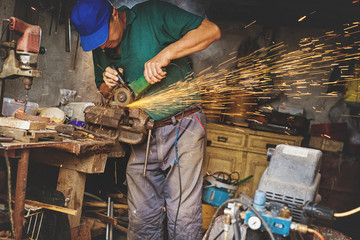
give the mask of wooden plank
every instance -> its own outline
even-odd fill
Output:
[[[82,222],[80,226],[73,228],[71,228],[71,240],[90,240],[91,238],[91,228],[93,224],[92,225],[89,223],[88,222],[84,223]]]
[[[0,127],[0,134],[4,136],[11,137],[12,137],[16,140],[26,143],[31,143],[45,141],[50,141],[59,142],[63,140],[58,136],[58,135],[56,131],[50,130],[26,130],[14,128],[6,127]]]
[[[100,140],[102,141],[94,140],[81,141],[75,140],[63,139],[63,142],[46,141],[42,142],[33,143],[29,143],[14,141],[10,143],[2,143],[6,150],[14,149],[33,148],[41,148],[45,147],[50,148],[54,148],[68,152],[76,154],[82,154],[87,152],[100,153],[109,152],[114,145],[114,141],[106,140]]]
[[[42,122],[32,121],[27,121],[18,119],[11,117],[0,117],[0,126],[7,127],[11,127],[26,130],[45,130],[46,128],[46,123]]]
[[[45,117],[35,116],[23,114],[15,113],[14,117],[17,119],[25,120],[28,121],[28,120],[30,121],[45,122],[47,125],[50,121],[50,118]]]
[[[94,207],[98,207],[105,208],[107,207],[107,203],[105,202],[84,202],[84,206]],[[124,204],[114,204],[114,209],[118,208],[127,209],[128,209],[128,205]]]
[[[97,173],[102,173],[104,172],[107,159],[107,153],[94,153],[90,152],[83,154],[78,155],[56,149],[47,149],[37,148],[35,149],[31,149],[30,157],[32,161],[38,162],[53,166],[74,170],[80,172],[92,174]]]
[[[101,213],[95,213],[95,214],[97,217],[98,218],[102,221],[109,224],[113,225],[117,225],[117,219],[113,218]]]
[[[59,173],[57,185],[57,190],[63,193],[65,198],[69,198],[68,206],[67,207],[72,209],[77,210],[77,214],[74,216],[68,216],[69,218],[70,228],[78,227],[80,224],[81,215],[82,211],[83,200],[85,187],[86,175],[85,173],[75,171],[64,168],[60,168]]]
[[[39,207],[55,211],[68,214],[71,215],[75,215],[77,214],[77,210],[67,208],[49,204],[43,203],[37,201],[29,200],[25,200],[25,204],[31,205],[32,206]]]

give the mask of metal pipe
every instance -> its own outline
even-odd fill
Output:
[[[146,152],[145,159],[144,163],[143,176],[146,177],[146,173],[147,169],[148,160],[150,145],[151,135],[152,131],[153,130],[149,129],[148,134],[147,144],[146,148]]]
[[[35,219],[32,232],[31,237],[31,239],[34,239],[34,235],[37,223],[37,221],[39,213],[37,213]]]
[[[109,196],[108,198],[107,212],[107,216],[110,216],[111,199]],[[106,227],[106,240],[110,240],[109,239],[110,226],[107,222]]]
[[[19,240],[22,239],[23,222],[24,216],[25,194],[26,194],[27,178],[28,170],[29,154],[30,150],[28,149],[23,149],[21,153],[21,157],[18,162],[17,173],[16,187],[15,192],[14,214],[15,236],[15,240]]]
[[[27,232],[27,234],[29,234],[30,228],[32,221],[33,215],[31,215],[30,218],[28,225]]]
[[[114,203],[112,200],[110,203],[110,217],[113,218]],[[109,240],[113,240],[113,226],[111,223],[109,233]]]
[[[3,102],[5,87],[5,78],[4,78],[2,79],[1,80],[1,86],[0,101],[0,116],[3,116],[2,112],[3,108]]]
[[[36,239],[38,239],[42,224],[44,212],[43,210],[41,213],[41,216],[40,221],[37,234]]]

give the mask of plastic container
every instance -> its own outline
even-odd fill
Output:
[[[96,104],[89,102],[72,102],[63,107],[63,111],[65,112],[66,116],[73,120],[84,121],[85,121],[85,116],[84,112],[86,108],[90,106],[94,106]]]
[[[58,123],[62,123],[64,122],[66,117],[64,111],[61,110],[61,109],[54,107],[48,107],[50,108],[46,108],[41,111],[40,114],[41,117],[45,117],[50,118],[50,122]]]
[[[20,101],[15,99],[9,98],[4,98],[3,100],[3,104],[2,113],[3,115],[8,117],[12,117],[16,114],[14,113],[25,113],[28,115],[36,115],[39,106],[37,103],[31,102],[27,102],[26,107],[25,109],[25,101]]]
[[[203,194],[202,198],[203,202],[204,202],[213,206],[219,207],[220,205],[230,198],[233,197],[236,190],[237,186],[224,183],[221,182],[217,180],[213,177],[208,175],[205,179],[205,185],[203,189]]]

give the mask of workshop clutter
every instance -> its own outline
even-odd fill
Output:
[[[39,106],[37,103],[31,102],[27,102],[5,97],[3,100],[2,114],[5,116],[10,117],[14,117],[15,113],[25,113],[28,115],[36,115]]]
[[[227,200],[233,197],[237,188],[236,183],[239,181],[233,181],[233,179],[231,179],[231,175],[222,172],[218,172],[211,175],[205,177],[204,181],[203,194],[203,202],[217,207],[219,206]]]

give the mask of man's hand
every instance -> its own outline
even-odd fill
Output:
[[[206,48],[213,42],[221,37],[221,33],[219,27],[215,24],[205,19],[204,19],[198,28],[191,30],[185,34],[182,38],[166,47],[152,59],[145,63],[145,67],[144,74],[146,80],[151,84],[158,82],[166,76],[166,72],[165,72],[160,68],[165,67],[169,64],[171,60],[177,59],[200,51]]]
[[[111,89],[116,86],[119,82],[119,80],[117,76],[117,71],[111,68],[112,67],[107,67],[103,73],[103,79],[106,85]],[[124,69],[120,68],[118,69],[121,74],[123,74],[123,70]]]
[[[153,84],[162,80],[166,76],[166,72],[162,70],[162,67],[166,67],[170,62],[170,60],[166,57],[164,53],[160,52],[160,53],[156,55],[156,56],[145,63],[144,68],[144,76],[148,83]]]

